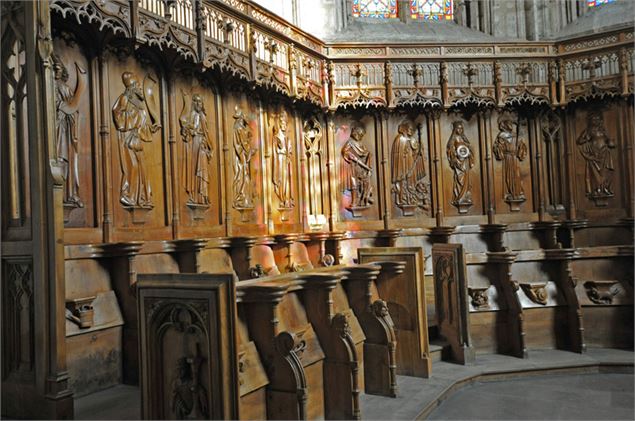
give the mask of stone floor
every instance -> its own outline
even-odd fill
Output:
[[[362,419],[409,420],[420,418],[446,419],[635,419],[633,411],[633,372],[634,354],[630,351],[610,349],[589,349],[585,355],[553,350],[530,350],[530,358],[522,359],[501,355],[478,355],[475,365],[463,366],[446,362],[434,362],[432,376],[428,379],[398,376],[399,393],[397,399],[363,394],[361,398]],[[117,420],[140,419],[139,388],[121,385],[75,400],[75,419],[106,419]]]

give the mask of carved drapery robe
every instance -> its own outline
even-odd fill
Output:
[[[590,127],[584,131],[578,140],[579,149],[586,162],[585,169],[585,182],[586,192],[588,196],[593,197],[612,196],[613,192],[611,186],[614,169],[614,164],[611,151],[615,146],[608,137],[603,127]]]
[[[252,133],[245,120],[241,117],[235,117],[237,119],[234,125],[233,136],[234,160],[233,189],[234,195],[233,206],[238,209],[249,209],[253,208],[253,198],[251,178],[251,160],[255,152],[251,145]]]
[[[528,151],[525,142],[521,139],[517,138],[511,131],[502,131],[498,135],[493,145],[493,149],[496,159],[501,160],[503,165],[503,169],[504,185],[506,194],[505,199],[514,201],[523,200],[525,199],[521,178],[519,162],[525,159]]]
[[[284,130],[279,129],[274,133],[273,140],[273,150],[274,152],[272,182],[273,180],[274,190],[280,202],[280,207],[285,208],[291,208],[294,204],[291,195],[292,156],[292,146]]]
[[[122,174],[120,190],[120,202],[125,206],[152,207],[152,190],[146,174],[143,142],[148,143],[152,141],[152,125],[141,94],[127,89],[117,100],[112,110],[113,118],[118,133],[119,143],[119,152]]]
[[[452,134],[448,141],[446,151],[449,164],[452,169],[454,174],[453,181],[453,204],[472,204],[470,171],[474,164],[474,157],[470,142],[465,135],[456,134]]]
[[[371,179],[372,169],[371,154],[365,146],[351,137],[344,145],[341,152],[343,158],[342,173],[342,188],[351,192],[352,196],[352,201],[351,206],[356,207],[366,207],[373,203]]]
[[[402,134],[398,134],[394,140],[392,147],[392,182],[395,189],[397,205],[413,205],[422,206],[423,202],[420,198],[422,191],[422,185],[426,175],[423,155],[420,143],[416,138]]]
[[[181,117],[182,133],[185,144],[185,161],[184,172],[185,188],[189,196],[188,203],[209,204],[209,192],[210,172],[209,168],[212,156],[212,147],[209,138],[208,124],[204,112],[200,111],[192,110],[188,115]]]

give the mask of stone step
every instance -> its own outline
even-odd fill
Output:
[[[434,339],[430,341],[430,355],[433,362],[442,361],[444,355],[449,354],[449,344],[445,340],[439,339]]]

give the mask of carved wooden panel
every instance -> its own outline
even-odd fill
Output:
[[[138,238],[138,231],[143,230],[147,237],[165,237],[170,233],[165,228],[169,222],[170,216],[168,195],[169,189],[164,175],[169,172],[166,136],[168,126],[164,117],[165,101],[160,74],[150,65],[143,65],[130,56],[121,60],[110,55],[108,62],[108,90],[106,94],[110,131],[110,178],[108,187],[117,239]]]
[[[3,322],[2,326],[3,344],[2,366],[3,370],[2,379],[3,381],[17,377],[18,381],[21,377],[29,379],[34,376],[35,333],[34,328],[34,284],[32,263],[30,259],[15,259],[8,260],[2,259],[3,289]]]
[[[469,312],[468,299],[468,292],[466,274],[465,257],[462,245],[458,244],[434,244],[432,250],[432,261],[434,277],[437,321],[440,328],[440,334],[450,343],[453,359],[464,364],[474,361],[474,350],[471,339],[468,317]]]
[[[176,190],[173,194],[179,214],[179,234],[184,237],[196,235],[207,236],[225,234],[220,226],[223,222],[223,184],[224,176],[221,172],[221,161],[223,157],[222,144],[219,140],[219,129],[222,124],[217,95],[210,87],[203,84],[194,77],[180,77],[174,85],[174,114],[173,120],[175,127],[171,128],[175,136],[175,144],[172,151],[175,156],[175,166],[176,174],[172,175],[176,181]]]
[[[384,260],[402,262],[406,263],[403,273],[394,273],[389,282],[379,282],[377,286],[380,295],[388,304],[388,309],[395,326],[398,344],[397,351],[398,374],[408,375],[420,377],[429,377],[431,373],[431,361],[429,353],[428,327],[424,285],[424,267],[423,250],[419,247],[372,247],[357,249],[359,263],[370,263]]]
[[[334,148],[334,159],[337,170],[338,179],[332,183],[337,198],[339,219],[344,222],[368,222],[380,219],[380,206],[382,194],[380,187],[381,172],[380,161],[377,132],[374,118],[366,117],[361,120],[357,120],[351,117],[341,117],[336,120],[336,125]]]
[[[100,202],[94,181],[101,172],[97,163],[98,151],[93,109],[93,105],[98,93],[94,91],[95,81],[98,77],[97,71],[85,57],[79,45],[70,36],[68,39],[56,38],[54,43],[55,53],[54,57],[56,122],[56,148],[57,158],[63,170],[64,178],[64,189],[63,202],[65,228],[90,228],[98,225],[99,216],[97,207]]]
[[[138,285],[138,300],[141,366],[142,417],[153,419],[238,419],[238,396],[237,353],[235,342],[235,298],[232,274],[216,275],[199,274],[162,275],[139,275]]]
[[[494,160],[494,196],[496,212],[501,214],[512,213],[531,213],[533,209],[531,167],[536,152],[531,149],[527,126],[527,120],[520,115],[505,112],[492,114],[491,119],[492,128],[491,153]]]
[[[265,181],[268,193],[267,201],[270,224],[278,232],[293,230],[293,224],[299,229],[300,219],[300,210],[302,206],[302,193],[299,189],[298,182],[299,168],[298,127],[294,113],[283,107],[269,107],[264,115],[266,120],[261,123],[265,132],[265,139],[263,145],[264,155],[268,163],[266,170],[266,177]]]
[[[481,215],[487,203],[483,201],[483,192],[486,181],[485,176],[483,155],[481,147],[485,133],[480,129],[482,115],[474,115],[468,120],[461,114],[442,115],[439,121],[441,138],[440,158],[442,171],[442,192],[443,207],[445,216]]]
[[[265,152],[264,147],[264,139],[265,133],[261,129],[264,117],[260,114],[255,104],[244,95],[230,95],[223,100],[224,114],[225,141],[227,151],[225,156],[227,179],[226,195],[225,199],[231,215],[232,223],[230,232],[234,235],[242,235],[247,234],[254,235],[266,233],[265,217],[266,201],[266,195],[261,193],[264,189],[266,171],[263,165]]]
[[[430,139],[425,116],[410,117],[397,115],[389,119],[388,126],[388,139],[381,139],[386,143],[389,156],[389,167],[390,174],[388,191],[391,205],[391,214],[394,219],[409,219],[426,217],[430,215],[432,196],[430,157]],[[407,224],[404,220],[402,223]]]
[[[627,140],[623,135],[624,125],[630,124],[620,116],[623,110],[619,104],[600,104],[592,108],[578,108],[572,115],[571,130],[569,142],[571,149],[575,177],[574,190],[576,207],[581,211],[581,216],[596,218],[604,218],[610,215],[619,216],[623,215],[624,202],[627,197],[626,184],[618,181],[624,178],[627,153]]]

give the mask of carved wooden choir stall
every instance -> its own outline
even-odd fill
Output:
[[[363,419],[362,394],[399,396],[397,375],[434,377],[435,344],[443,344],[442,357],[467,365],[487,352],[531,359],[532,350],[550,348],[582,353],[588,347],[633,348],[633,29],[552,41],[468,45],[324,43],[249,1],[53,0],[38,2],[2,2],[2,267],[3,289],[2,416],[60,418],[73,416],[73,399],[121,383],[141,386],[142,417],[174,419]]]

